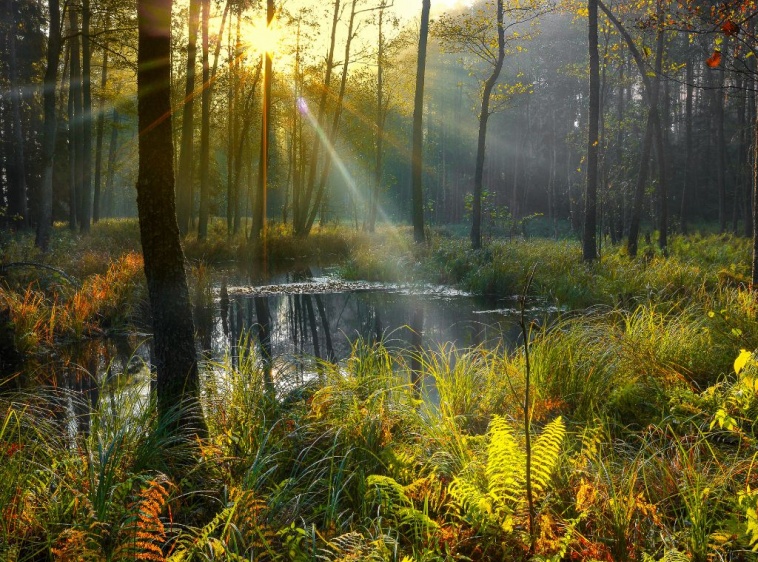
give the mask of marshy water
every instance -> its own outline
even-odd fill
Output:
[[[337,277],[336,270],[313,268],[293,269],[257,279],[236,271],[205,272],[192,284],[191,293],[199,353],[208,372],[227,358],[233,365],[243,346],[254,346],[254,352],[263,360],[297,369],[303,381],[318,361],[338,362],[349,356],[356,342],[380,343],[399,355],[415,350],[435,350],[444,345],[461,350],[476,346],[511,349],[520,341],[518,301],[514,298],[498,301],[483,299],[446,286],[345,281]],[[85,341],[59,349],[54,357],[31,364],[26,375],[33,380],[53,379],[54,384],[82,391],[90,391],[106,378],[122,375],[141,377],[149,372],[152,351],[149,332],[135,333]],[[531,318],[541,320],[555,312],[546,307],[534,306],[528,311]]]

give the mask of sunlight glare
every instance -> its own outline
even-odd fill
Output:
[[[253,24],[243,21],[241,29],[242,41],[244,47],[248,52],[259,53],[261,54],[265,52],[272,53],[277,52],[281,46],[282,38],[282,31],[275,17],[270,26],[266,26],[265,16]]]

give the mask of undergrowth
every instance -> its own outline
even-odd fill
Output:
[[[571,242],[523,241],[493,242],[477,253],[460,241],[435,237],[427,247],[415,248],[406,231],[384,233],[382,245],[363,235],[326,229],[309,246],[275,230],[270,245],[279,255],[341,260],[345,272],[362,277],[453,283],[475,292],[504,296],[515,294],[527,268],[538,263],[533,290],[550,303],[573,309],[532,327],[530,345],[532,398],[533,472],[526,472],[524,422],[525,356],[523,350],[442,347],[410,357],[367,342],[357,342],[348,358],[340,363],[278,361],[266,368],[249,334],[238,342],[239,356],[205,366],[202,399],[210,436],[205,441],[168,431],[171,419],[157,420],[148,370],[93,379],[82,369],[72,371],[77,392],[46,386],[0,394],[0,560],[273,560],[280,561],[353,560],[601,560],[755,560],[758,547],[758,363],[755,295],[742,287],[748,246],[741,240],[717,236],[673,238],[668,259],[651,252],[635,261],[608,251],[597,265],[582,265],[578,245]],[[97,226],[103,236],[84,240],[56,229],[58,249],[46,256],[26,252],[23,239],[3,243],[2,263],[33,260],[65,270],[80,281],[76,285],[52,275],[31,282],[26,273],[7,271],[0,297],[14,330],[16,344],[26,352],[129,325],[142,298],[141,260],[128,246],[138,244],[134,222],[116,221]],[[221,244],[226,232],[217,226],[206,243],[186,242],[194,298],[200,303],[211,294],[207,267],[238,258],[243,245]],[[530,537],[525,489],[528,479],[534,493],[534,534]]]

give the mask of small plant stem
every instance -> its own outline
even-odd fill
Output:
[[[527,502],[528,506],[529,550],[530,555],[534,555],[536,534],[535,525],[535,516],[531,472],[532,457],[531,442],[531,416],[530,405],[531,379],[529,349],[529,331],[526,325],[525,315],[526,301],[534,276],[536,264],[530,270],[522,295],[520,299],[520,325],[524,341],[525,367],[524,414],[526,468],[525,473]]]

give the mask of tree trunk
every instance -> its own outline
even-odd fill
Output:
[[[82,161],[81,165],[82,173],[82,181],[81,204],[82,214],[79,222],[80,230],[85,233],[90,231],[92,200],[92,110],[91,87],[91,48],[89,35],[90,31],[90,0],[82,0],[82,122],[81,127]]]
[[[753,291],[758,291],[758,117],[757,115],[754,125],[753,154],[753,182],[752,205],[752,221],[754,226],[752,240],[752,260],[751,287]]]
[[[40,194],[39,211],[35,244],[39,248],[47,252],[51,235],[53,194],[53,171],[57,128],[56,103],[56,91],[57,75],[61,46],[61,17],[59,0],[48,0],[49,16],[49,29],[46,66],[43,87],[44,127],[42,149],[43,180]]]
[[[598,11],[597,0],[588,0],[589,24],[589,50],[590,72],[589,101],[589,124],[587,170],[587,180],[585,198],[584,225],[583,234],[583,261],[593,261],[597,259],[597,245],[596,241],[597,221],[598,154],[599,150],[598,130],[600,115],[599,53],[598,48]]]
[[[255,244],[260,243],[262,262],[267,263],[267,210],[269,153],[272,88],[272,80],[273,64],[271,52],[267,50],[264,55],[265,59],[262,108],[261,147],[260,154],[258,184],[258,190],[254,215],[252,239]],[[272,25],[275,9],[273,0],[267,0],[267,26]]]
[[[656,69],[655,80],[651,82],[644,61],[631,36],[621,23],[605,5],[601,0],[597,0],[599,8],[603,11],[625,40],[639,70],[648,102],[649,109],[644,140],[643,141],[639,172],[635,189],[629,236],[627,243],[627,252],[630,257],[636,257],[638,246],[638,240],[645,186],[650,163],[651,145],[655,133],[657,143],[661,148],[659,155],[662,160],[662,134],[658,109],[660,74],[664,44],[663,39],[663,30],[659,28],[658,32],[656,52]],[[659,197],[665,200],[665,185],[660,185]],[[658,178],[665,183],[665,172]],[[659,5],[659,16],[663,6]]]
[[[71,190],[73,199],[72,204],[74,208],[74,219],[70,225],[73,229],[82,222],[84,213],[82,202],[83,198],[83,136],[82,81],[80,55],[80,43],[77,12],[69,6],[69,31],[71,35],[69,91],[71,110],[71,118],[69,124],[69,141],[70,161],[72,165],[71,176],[72,183]]]
[[[210,192],[209,178],[210,156],[210,105],[211,101],[209,55],[209,38],[210,0],[201,0],[202,14],[202,69],[203,87],[201,105],[201,128],[200,151],[200,201],[198,231],[198,239],[203,240],[207,237],[207,232],[209,216]],[[217,40],[221,42],[221,36]]]
[[[159,415],[165,418],[178,414],[178,426],[205,435],[201,411],[199,407],[199,382],[190,299],[184,269],[184,260],[175,212],[172,127],[170,89],[170,48],[171,0],[138,0],[138,89],[139,163],[137,187],[137,200],[145,269],[152,315]]]
[[[376,118],[375,126],[376,130],[375,157],[375,170],[374,187],[370,197],[369,210],[366,230],[373,233],[375,229],[379,195],[382,187],[383,171],[383,159],[384,123],[385,117],[383,87],[383,50],[384,46],[382,25],[386,4],[383,0],[379,7],[378,32],[377,75],[377,95]]]
[[[655,67],[655,76],[653,84],[653,92],[650,98],[651,108],[654,112],[655,122],[654,130],[658,164],[658,189],[659,237],[658,241],[660,250],[666,255],[667,251],[668,229],[668,206],[666,145],[664,133],[664,128],[661,117],[661,113],[658,108],[658,103],[660,88],[660,82],[663,71],[664,38],[662,29],[658,29],[657,37]],[[659,22],[664,20],[663,3],[659,0],[657,14]]]
[[[426,60],[431,0],[423,0],[419,39],[413,121],[412,152],[411,188],[412,210],[412,222],[414,229],[414,239],[417,244],[425,243],[423,199],[423,108]]]
[[[483,176],[486,143],[487,125],[490,114],[489,105],[492,92],[501,72],[505,57],[505,32],[503,24],[504,14],[503,0],[497,0],[497,15],[498,55],[495,65],[491,74],[484,84],[479,121],[479,129],[473,191],[472,227],[470,236],[473,250],[481,248],[482,242],[481,224],[482,220],[482,198]]]
[[[681,229],[683,234],[687,234],[687,223],[688,217],[687,208],[689,195],[692,190],[693,176],[693,106],[694,76],[692,55],[688,54],[686,65],[686,73],[685,77],[686,85],[685,116],[685,161],[684,180],[682,191],[680,206],[680,221]]]
[[[318,116],[313,124],[314,130],[312,138],[312,148],[308,173],[308,180],[298,204],[294,211],[293,221],[295,234],[299,236],[307,236],[309,232],[307,226],[315,184],[320,151],[320,144],[319,134],[324,131],[326,105],[328,94],[330,90],[331,80],[334,63],[334,54],[337,29],[339,20],[341,1],[335,0],[330,40],[330,45],[327,56],[324,82],[319,104]],[[309,116],[309,110],[304,100],[297,107],[303,115]]]
[[[717,87],[714,91],[715,100],[716,138],[716,166],[718,195],[719,225],[719,231],[723,233],[727,229],[726,188],[726,146],[725,123],[725,72],[721,70]],[[724,53],[729,52],[725,44]]]
[[[190,227],[191,205],[193,194],[193,160],[194,138],[194,109],[197,45],[197,35],[199,23],[200,5],[200,0],[190,0],[189,5],[188,40],[185,91],[182,110],[182,128],[177,181],[177,216],[180,232],[185,236],[189,231]]]
[[[102,168],[104,133],[104,121],[105,89],[107,84],[107,80],[109,56],[109,52],[107,44],[103,50],[103,57],[100,86],[101,95],[98,109],[98,113],[96,127],[95,169],[92,221],[96,223],[100,220],[102,192]]]
[[[348,35],[346,40],[341,81],[331,126],[328,133],[327,140],[329,147],[334,147],[341,117],[346,90],[352,42],[354,35],[357,0],[352,0],[348,29]],[[324,155],[324,161],[316,191],[314,203],[307,220],[305,228],[306,232],[310,231],[318,213],[321,212],[321,221],[324,221],[326,202],[325,198],[327,181],[333,161],[331,148]]]
[[[111,132],[109,144],[108,163],[107,162],[105,189],[105,213],[107,217],[112,217],[114,213],[114,181],[116,160],[118,144],[119,120],[119,114],[114,107],[112,114]]]
[[[16,228],[25,229],[29,226],[30,222],[28,214],[24,143],[24,136],[22,126],[21,108],[22,100],[21,87],[19,83],[16,39],[17,35],[17,25],[13,0],[6,0],[6,13],[11,16],[11,28],[8,33],[8,44],[9,56],[8,65],[12,129],[11,166],[6,167],[8,186],[8,211],[11,222]]]

